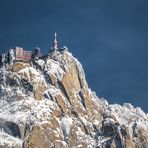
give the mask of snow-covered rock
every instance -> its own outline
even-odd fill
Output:
[[[130,104],[125,103],[123,106],[116,104],[110,105],[105,99],[97,97],[95,93],[91,91],[87,84],[82,66],[78,60],[68,51],[64,50],[65,51],[57,51],[41,59],[36,59],[28,63],[18,61],[11,65],[3,65],[0,69],[0,147],[13,148],[21,147],[28,148],[45,148],[54,147],[59,148],[86,147],[90,148],[99,147],[99,148],[114,147],[120,148],[121,147],[146,147],[148,144],[148,115],[143,112],[140,108],[135,108]]]

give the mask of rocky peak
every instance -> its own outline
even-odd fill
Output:
[[[129,104],[125,104],[122,106],[117,104],[109,105],[105,99],[97,97],[95,93],[91,91],[87,84],[82,66],[78,60],[72,56],[72,55],[69,51],[63,50],[65,51],[56,51],[42,58],[36,59],[29,62],[21,62],[17,61],[11,65],[1,67],[0,72],[0,130],[0,147],[13,147],[36,148],[34,147],[45,148],[53,147],[57,148],[88,147],[88,148],[97,147],[103,148],[110,147],[132,147],[130,148],[139,147],[146,147],[148,144],[148,116],[139,108],[135,108]]]

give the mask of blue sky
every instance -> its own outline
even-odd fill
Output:
[[[0,47],[1,53],[16,46],[20,46],[32,51],[34,47],[39,46],[44,54],[46,54],[52,45],[52,41],[54,32],[58,33],[59,46],[68,46],[70,50],[81,62],[84,68],[86,74],[86,78],[92,90],[96,91],[97,95],[101,97],[105,97],[110,103],[120,103],[129,102],[136,106],[140,106],[144,111],[148,112],[148,49],[148,1],[146,0],[102,0],[45,0],[1,0],[0,5]]]

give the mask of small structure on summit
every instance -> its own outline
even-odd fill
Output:
[[[13,63],[15,59],[14,53],[15,54],[13,49],[9,49],[8,56],[8,62],[9,64],[13,64]]]
[[[54,36],[53,47],[54,51],[58,50],[58,43],[57,38],[57,34],[56,32]]]
[[[24,50],[24,49],[20,47],[16,47],[14,50],[13,48],[15,61],[26,61],[27,62],[31,60],[32,52],[33,51]]]
[[[57,34],[56,32],[54,35],[54,38],[52,46],[49,50],[48,54],[51,55],[57,51],[59,50],[58,47]]]
[[[54,35],[53,45],[49,51],[49,55],[52,55],[54,52],[59,51],[60,52],[68,50],[67,46],[61,47],[63,48],[58,48],[57,34],[56,32]]]
[[[42,57],[41,50],[39,47],[37,47],[34,49],[34,53],[32,55],[32,59],[38,59]]]
[[[47,55],[42,56],[41,51],[42,50],[38,47],[37,46],[34,50],[34,53],[31,52],[33,51],[29,51],[24,49],[20,47],[17,47],[13,49],[9,49],[9,51],[8,52],[4,54],[0,54],[0,66],[6,65],[8,64],[12,65],[14,62],[21,61],[28,62],[32,60],[38,60],[38,59],[47,57]],[[49,50],[48,54],[49,56],[56,55],[53,53],[58,53],[58,55],[61,51],[61,54],[64,50],[65,51],[69,49],[65,46],[62,48],[58,48],[57,33],[55,33],[54,36],[53,44],[51,49]]]
[[[4,54],[0,54],[0,64],[1,66],[7,64],[8,64],[12,65],[14,62],[19,61],[23,61],[28,62],[30,61],[32,57],[31,58],[32,54],[32,51],[24,50],[24,49],[20,47],[15,47],[17,48],[11,49],[10,48],[8,52]]]

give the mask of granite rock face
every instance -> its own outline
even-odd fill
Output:
[[[121,106],[117,104],[109,105],[105,99],[97,97],[95,93],[88,87],[83,69],[81,65],[77,59],[73,57],[71,53],[67,51],[63,51],[61,52],[57,51],[42,59],[35,60],[29,63],[17,62],[12,65],[6,65],[0,68],[0,147],[13,148],[21,147],[28,148],[47,148],[51,147],[60,148],[66,148],[85,147],[92,148],[96,147],[101,148],[105,148],[109,147],[116,148],[124,147],[129,148],[143,148],[148,146],[148,115],[143,112],[140,108],[135,108],[131,105],[126,103]]]

